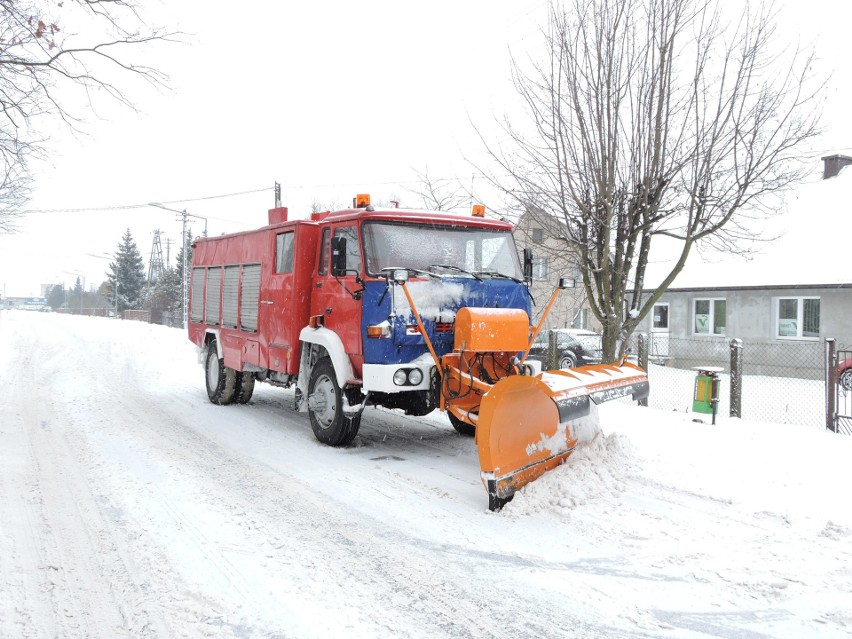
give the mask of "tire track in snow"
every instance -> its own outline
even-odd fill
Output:
[[[152,636],[216,636],[269,637],[278,632],[289,637],[325,635],[439,637],[641,636],[577,619],[562,592],[540,588],[530,594],[518,587],[528,566],[471,552],[472,544],[457,546],[449,533],[445,547],[393,523],[394,499],[407,499],[411,491],[390,490],[377,515],[358,511],[345,501],[358,491],[369,490],[375,474],[346,478],[330,472],[332,486],[307,483],[298,473],[308,463],[322,465],[354,455],[366,461],[363,450],[331,451],[313,442],[305,416],[295,415],[281,428],[283,411],[209,405],[199,384],[190,392],[182,379],[168,392],[162,379],[148,385],[144,376],[157,373],[135,366],[136,348],[121,353],[104,340],[91,340],[83,331],[62,345],[65,369],[79,379],[57,385],[59,403],[70,411],[65,434],[99,495],[107,524],[114,528],[110,537],[136,560],[150,608],[163,619],[171,634],[152,628]],[[402,429],[401,437],[415,464],[441,467],[428,459],[442,448]],[[434,511],[444,526],[457,525],[460,536],[471,522],[438,504]],[[278,449],[288,465],[270,462],[264,452]],[[163,378],[177,382],[163,361]],[[251,442],[241,447],[242,436]]]
[[[4,436],[12,435],[17,441],[21,463],[19,468],[4,473],[3,493],[19,502],[11,514],[20,520],[10,534],[15,552],[9,573],[17,576],[3,600],[15,603],[11,624],[17,629],[7,636],[36,637],[47,636],[96,638],[165,636],[171,633],[160,618],[145,609],[143,585],[136,580],[137,572],[130,558],[123,553],[123,540],[115,538],[112,527],[101,512],[86,472],[88,462],[65,436],[66,411],[74,408],[66,402],[57,402],[43,382],[63,373],[63,350],[56,348],[56,335],[46,336],[27,326],[19,333],[19,343],[12,345],[11,352],[27,353],[21,359],[5,367],[0,379],[11,400],[4,408]]]
[[[272,431],[252,420],[253,411],[240,407],[215,407],[202,400],[205,407],[176,408],[171,399],[108,384],[116,372],[92,370],[106,386],[101,399],[114,406],[126,424],[121,441],[129,445],[140,466],[135,469],[137,481],[150,481],[150,476],[163,474],[158,489],[150,493],[157,505],[146,513],[158,517],[165,514],[181,532],[181,542],[194,545],[196,556],[220,573],[219,577],[253,613],[245,614],[224,610],[222,622],[237,634],[256,631],[252,617],[258,615],[274,626],[282,617],[263,613],[295,598],[297,607],[316,606],[318,615],[312,623],[323,623],[323,612],[340,605],[342,613],[328,621],[328,631],[335,631],[339,622],[380,634],[426,637],[537,637],[553,633],[555,620],[548,620],[537,601],[525,600],[524,594],[495,585],[487,576],[489,565],[481,566],[481,558],[457,554],[436,575],[432,547],[364,515],[302,483],[298,477],[271,468],[213,440],[203,427],[205,418],[238,415],[243,429],[272,441],[270,445],[301,444],[302,435]],[[219,535],[196,521],[198,516],[225,522],[228,530]],[[279,566],[291,581],[295,575],[297,583],[283,583],[274,576]],[[293,610],[284,620],[298,624],[303,616]],[[554,615],[564,622],[565,609],[555,605]],[[532,618],[517,611],[538,608]],[[177,501],[171,496],[184,492],[189,499]],[[263,574],[262,587],[252,581]],[[293,421],[306,421],[302,415]]]

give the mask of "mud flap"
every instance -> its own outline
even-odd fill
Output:
[[[488,492],[490,510],[499,510],[518,489],[559,465],[572,453],[577,442],[570,423],[589,414],[591,401],[596,404],[629,395],[636,399],[648,397],[647,374],[637,366],[627,363],[620,365],[600,365],[546,372],[536,376],[510,376],[498,382],[482,397],[476,434],[482,480]]]

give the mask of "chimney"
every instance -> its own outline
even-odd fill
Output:
[[[825,156],[821,158],[824,163],[823,179],[828,179],[836,176],[840,173],[841,169],[848,165],[852,164],[852,157],[849,156],[836,154],[836,155]]]

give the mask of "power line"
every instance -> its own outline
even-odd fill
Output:
[[[26,209],[21,212],[25,214],[40,213],[66,213],[89,212],[100,212],[120,210],[129,210],[149,207],[148,203],[140,204],[127,204],[96,207],[67,208],[51,209]],[[168,204],[176,204],[209,200],[225,198],[257,193],[272,190],[273,186],[264,188],[251,190],[203,197],[164,201],[161,203]]]
[[[340,183],[326,184],[284,185],[284,191],[326,188],[360,188],[366,185],[375,186],[397,186],[418,184],[419,180],[415,179],[405,180],[377,182],[367,181],[345,184]],[[149,207],[149,203],[141,203],[137,204],[124,204],[94,207],[65,208],[47,209],[26,209],[21,212],[24,214],[58,213],[106,212],[110,211],[139,209]],[[201,197],[170,200],[156,200],[163,204],[181,204],[233,197],[258,193],[273,190],[274,187],[265,187],[263,188],[231,193]],[[455,178],[435,178],[439,179],[457,179]],[[210,219],[219,219],[211,217]]]

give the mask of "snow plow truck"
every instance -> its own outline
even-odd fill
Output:
[[[537,326],[531,325],[532,299],[529,290],[533,260],[532,251],[517,252],[510,223],[484,217],[481,205],[470,215],[371,206],[367,195],[357,196],[351,209],[313,214],[307,219],[288,219],[287,207],[269,209],[269,224],[256,230],[194,240],[187,325],[189,339],[198,346],[209,400],[216,404],[247,403],[257,381],[295,389],[296,410],[306,412],[317,440],[332,446],[348,446],[357,435],[365,406],[396,408],[416,417],[443,410],[456,431],[475,438],[490,510],[499,510],[519,488],[566,460],[576,445],[574,422],[589,413],[591,404],[629,395],[638,400],[648,395],[646,372],[629,362],[541,372],[541,363],[524,359],[565,280],[561,280]]]

